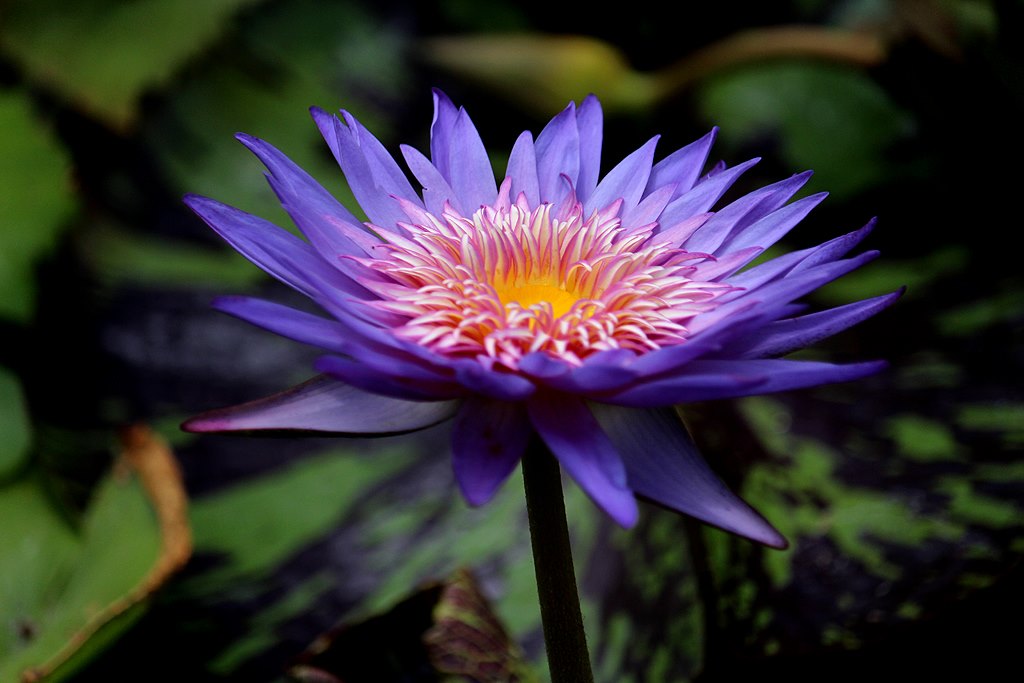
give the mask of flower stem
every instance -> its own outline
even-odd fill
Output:
[[[593,679],[574,571],[558,462],[539,438],[534,438],[522,461],[527,507],[543,628],[552,683],[592,683]]]

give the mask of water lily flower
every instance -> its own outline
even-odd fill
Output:
[[[526,131],[515,141],[506,171],[497,181],[485,147],[467,112],[435,90],[429,157],[408,146],[400,149],[419,190],[381,143],[347,111],[340,118],[314,107],[312,116],[369,221],[364,223],[270,143],[244,134],[237,137],[266,165],[269,183],[305,239],[214,199],[188,195],[185,203],[237,250],[268,273],[312,299],[328,318],[244,295],[219,298],[214,307],[265,329],[327,351],[315,364],[322,375],[278,395],[197,416],[184,424],[190,431],[299,430],[352,434],[407,433],[453,418],[452,453],[455,478],[469,504],[485,504],[515,468],[532,438],[540,437],[575,482],[618,523],[628,528],[638,520],[637,495],[772,547],[786,542],[768,522],[724,486],[696,449],[674,409],[677,404],[774,392],[864,377],[884,367],[879,361],[844,364],[778,358],[857,323],[891,304],[899,292],[808,314],[800,298],[876,257],[876,251],[845,257],[871,231],[872,224],[825,243],[747,266],[806,216],[826,195],[817,194],[790,201],[811,176],[805,172],[756,190],[713,212],[724,192],[758,160],[704,170],[715,131],[655,162],[655,137],[601,176],[602,111],[593,95],[557,114],[536,138]]]

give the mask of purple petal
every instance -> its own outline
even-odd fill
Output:
[[[433,92],[434,112],[430,133],[430,141],[431,161],[444,178],[451,179],[451,169],[450,165],[451,157],[449,153],[452,144],[453,132],[459,114],[459,110],[442,90],[435,88]]]
[[[658,407],[697,401],[766,394],[832,383],[857,380],[878,372],[888,366],[883,360],[842,365],[820,362],[772,359],[768,360],[709,360],[699,359],[685,366],[686,375],[662,380],[651,381],[602,400],[618,405],[637,407]]]
[[[732,308],[730,312],[717,318],[713,324],[709,324],[703,333],[692,336],[685,343],[661,348],[639,356],[633,364],[633,368],[638,374],[650,377],[673,371],[698,358],[721,349],[737,328],[741,329],[751,321],[758,321],[757,302],[743,302],[724,306],[700,317],[714,316],[727,307]]]
[[[458,382],[472,391],[498,400],[513,401],[523,400],[533,394],[536,386],[528,380],[518,375],[486,369],[476,359],[462,359],[451,364],[455,369],[455,377]]]
[[[715,325],[725,316],[730,315],[732,307],[744,307],[751,302],[755,302],[767,321],[777,319],[781,314],[781,310],[795,300],[878,257],[878,251],[869,251],[852,258],[821,265],[811,269],[782,278],[757,287],[751,287],[737,293],[735,298],[708,313],[696,316],[688,326],[692,334],[697,334]]]
[[[841,258],[846,253],[862,241],[873,230],[874,220],[860,229],[834,239],[816,247],[788,253],[758,265],[731,278],[729,283],[752,290],[798,269],[805,269]]]
[[[786,234],[805,217],[814,208],[827,197],[828,193],[819,193],[801,199],[774,211],[747,228],[733,234],[720,248],[719,252],[728,252],[755,246],[763,248],[768,248]]]
[[[426,210],[439,217],[444,211],[445,202],[449,202],[455,210],[464,215],[466,214],[456,194],[438,169],[420,151],[403,144],[400,148],[407,164],[419,183],[423,188],[423,200]]]
[[[598,392],[616,388],[638,379],[638,372],[630,365],[635,361],[637,356],[634,352],[624,349],[612,349],[595,354],[587,359],[581,367],[574,369],[569,378],[575,390],[581,393]]]
[[[629,231],[656,223],[676,190],[676,185],[666,185],[648,194],[635,206],[623,211],[621,222],[623,228]]]
[[[531,421],[543,440],[567,472],[598,506],[605,510],[617,523],[627,528],[633,527],[639,517],[635,498],[627,483],[626,471],[619,454],[586,405],[579,398],[563,394],[542,393],[534,397],[527,405]]]
[[[731,347],[730,351],[744,358],[761,358],[778,356],[806,347],[846,329],[876,314],[896,301],[903,294],[904,288],[893,293],[811,314],[785,320],[779,320],[761,328],[754,334]]]
[[[549,353],[537,351],[525,354],[520,360],[518,367],[520,371],[530,376],[543,380],[548,380],[567,375],[572,367],[562,360],[552,357]]]
[[[597,185],[600,169],[600,161],[603,138],[603,115],[601,106],[597,98],[591,94],[584,99],[577,110],[576,119],[579,137],[580,163],[578,178],[576,184],[577,194],[581,202],[586,202]]]
[[[794,267],[792,273],[795,274],[822,264],[832,262],[843,256],[855,247],[872,232],[877,221],[873,217],[866,225],[855,231],[833,239],[811,250],[807,257]]]
[[[655,188],[668,184],[677,184],[677,196],[684,194],[694,187],[707,161],[707,157],[717,135],[718,128],[714,127],[710,132],[694,142],[674,152],[654,166],[648,181],[647,190],[651,191]]]
[[[703,371],[696,366],[702,361],[693,361],[684,366],[687,374],[660,380],[650,380],[627,389],[596,398],[599,402],[638,408],[654,408],[683,403],[758,394],[769,378],[763,374],[746,374],[741,368],[721,370],[717,367]]]
[[[701,214],[709,210],[744,172],[760,160],[755,158],[737,166],[723,171],[699,183],[693,188],[669,204],[662,217],[662,223],[667,226],[671,226],[697,214]]]
[[[317,298],[321,291],[334,289],[350,295],[363,296],[367,294],[365,289],[325,262],[312,246],[268,221],[211,199],[195,195],[187,195],[183,201],[189,207],[235,249],[266,272],[288,285],[312,298]]]
[[[540,194],[535,150],[532,135],[528,132],[524,131],[519,137],[513,147],[508,164],[506,176],[512,180],[511,190],[510,194],[513,201],[521,194],[525,196],[530,206],[538,206]]]
[[[736,200],[716,213],[715,217],[702,227],[686,245],[689,250],[709,253],[720,253],[722,245],[734,236],[785,204],[807,181],[812,176],[811,172],[804,172],[754,191]]]
[[[260,430],[298,430],[350,434],[391,434],[418,430],[445,420],[455,415],[459,401],[440,401],[428,402],[408,401],[372,394],[323,376],[319,376],[293,388],[266,398],[236,406],[207,412],[186,421],[181,427],[187,432],[214,432]]]
[[[533,432],[523,404],[497,401],[477,397],[464,402],[455,419],[452,439],[454,472],[462,493],[470,505],[477,506],[487,503],[515,468],[519,461]]]
[[[417,378],[414,374],[423,370],[405,363],[394,362],[382,370],[380,361],[388,359],[376,357],[377,365],[371,364],[363,357],[353,360],[337,356],[322,356],[313,363],[315,369],[330,376],[343,383],[348,384],[375,395],[381,395],[415,402],[444,400],[464,397],[467,392],[459,386],[438,377]]]
[[[728,489],[701,456],[679,417],[672,408],[638,410],[604,405],[593,405],[591,410],[622,456],[630,486],[635,492],[656,502],[715,526],[774,548],[786,548],[788,542],[763,517]]]
[[[587,202],[587,214],[593,211],[602,209],[618,199],[622,199],[624,210],[631,210],[639,203],[650,174],[655,148],[660,136],[656,136],[624,159],[611,170],[601,181]]]
[[[462,205],[472,212],[485,205],[493,205],[497,195],[494,172],[483,143],[469,116],[464,110],[460,111],[451,133],[452,139],[447,151],[450,155],[449,166],[449,180],[453,190],[458,194]]]
[[[335,125],[341,157],[340,163],[351,190],[372,223],[387,228],[392,228],[406,217],[395,198],[400,198],[419,204],[419,199],[396,163],[377,139],[347,112],[343,111],[347,126],[335,119]]]
[[[269,180],[283,207],[306,236],[329,263],[335,264],[341,254],[364,255],[381,240],[365,229],[359,220],[308,174],[272,145],[250,135],[238,134],[237,138],[263,162],[271,174]]]
[[[267,330],[296,341],[339,353],[347,353],[351,347],[346,338],[346,327],[335,320],[327,319],[264,300],[243,296],[223,296],[214,300],[212,306],[216,309]]]
[[[555,203],[561,198],[565,188],[564,175],[574,187],[578,179],[580,160],[580,140],[576,120],[574,104],[570,104],[567,108],[553,118],[541,132],[535,143],[540,191],[540,201]]]

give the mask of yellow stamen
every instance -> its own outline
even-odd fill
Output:
[[[578,299],[575,295],[553,284],[541,282],[518,285],[496,285],[495,289],[502,304],[506,306],[514,302],[518,303],[522,308],[526,309],[535,304],[546,302],[551,305],[553,317],[557,318],[570,311]]]

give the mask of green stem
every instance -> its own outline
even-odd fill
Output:
[[[522,462],[526,494],[526,499],[543,628],[552,683],[592,683],[593,679],[574,571],[558,462],[542,442],[535,437]]]

